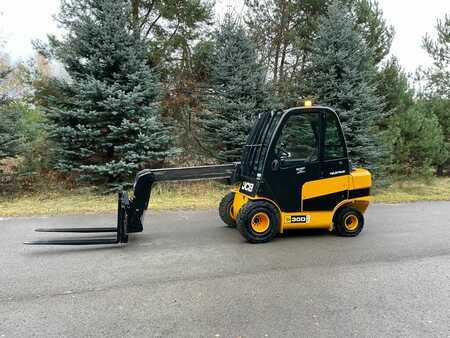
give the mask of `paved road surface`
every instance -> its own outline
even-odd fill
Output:
[[[379,337],[384,336],[407,337],[450,337],[450,202],[438,202],[397,205],[376,205],[369,208],[365,231],[357,238],[342,238],[323,232],[292,232],[265,245],[246,244],[237,231],[223,226],[214,211],[151,213],[147,215],[145,233],[134,235],[125,247],[26,247],[21,244],[22,240],[41,238],[31,230],[39,226],[112,225],[115,216],[91,216],[1,220],[0,275],[0,337],[122,336],[265,337],[333,337]]]

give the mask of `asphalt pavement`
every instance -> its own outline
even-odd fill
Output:
[[[130,242],[124,246],[64,247],[33,247],[21,245],[23,241],[44,238],[59,238],[58,234],[39,234],[32,231],[34,227],[73,226],[113,226],[116,215],[0,219],[0,337],[86,337],[90,336],[121,337],[369,337],[450,337],[450,201],[392,205],[372,204],[366,215],[366,227],[357,238],[342,238],[323,231],[291,231],[266,244],[254,245],[246,243],[237,231],[224,226],[219,219],[216,211],[150,212],[146,216],[144,233],[130,236]]]

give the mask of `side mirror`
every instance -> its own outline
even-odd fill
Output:
[[[271,167],[272,171],[278,171],[280,166],[280,164],[278,160],[279,159],[274,159],[271,164]]]

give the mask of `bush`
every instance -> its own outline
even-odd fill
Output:
[[[24,102],[17,101],[13,101],[0,110],[0,115],[2,122],[1,137],[11,141],[2,143],[1,147],[0,170],[1,179],[0,184],[3,192],[15,192],[25,190],[29,190],[35,186],[37,181],[45,181],[47,175],[52,148],[48,140],[45,126],[46,122],[42,112]]]
[[[7,158],[13,157],[17,156],[20,152],[23,144],[22,136],[19,130],[18,126],[21,114],[20,110],[16,107],[14,103],[8,102],[9,103],[0,104],[0,160]]]

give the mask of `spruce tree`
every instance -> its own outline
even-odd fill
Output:
[[[376,93],[376,72],[371,55],[372,51],[367,45],[361,35],[355,28],[355,19],[350,10],[339,2],[334,2],[329,6],[327,14],[320,19],[317,35],[311,46],[312,50],[311,62],[307,70],[307,94],[313,96],[316,102],[336,109],[342,123],[351,159],[357,165],[364,165],[375,169],[379,163],[382,150],[377,143],[378,133],[375,122],[379,120],[382,116],[383,105]]]
[[[263,111],[270,109],[271,104],[265,84],[265,72],[263,67],[258,63],[256,51],[242,24],[228,14],[215,33],[215,54],[212,61],[211,80],[211,94],[206,99],[206,106],[207,110],[201,117],[203,132],[202,139],[204,146],[208,148],[213,156],[221,162],[239,161],[242,149],[254,120]]]
[[[50,130],[50,137],[58,144],[57,168],[64,171],[77,172],[81,177],[94,181],[106,182],[111,186],[120,186],[120,182],[127,180],[138,170],[150,164],[160,163],[174,152],[170,130],[162,121],[159,105],[160,91],[158,78],[146,64],[146,43],[141,37],[138,30],[130,24],[131,6],[128,0],[64,0],[57,20],[66,32],[62,40],[50,37],[50,53],[64,65],[70,79],[55,79],[49,82],[53,90],[47,90],[47,115],[54,124]]]
[[[284,101],[288,101],[293,103],[297,101],[300,89],[304,82],[305,68],[310,59],[310,46],[316,35],[319,17],[326,12],[331,0],[243,0],[247,9],[245,19],[252,39],[256,42],[262,61],[268,66],[270,73],[269,79],[273,82],[278,95],[282,97]],[[377,0],[342,0],[342,5],[346,5],[356,18],[355,29],[359,31],[367,44],[372,48],[374,60],[377,65],[389,52],[393,36],[393,28],[387,24]]]

